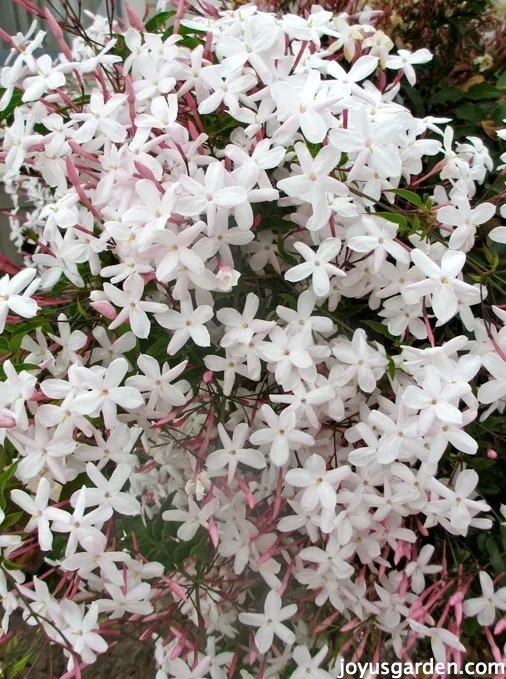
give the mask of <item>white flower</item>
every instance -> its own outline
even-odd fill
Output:
[[[226,326],[226,331],[220,343],[221,346],[226,348],[231,347],[237,344],[249,344],[256,333],[266,333],[274,327],[275,323],[271,321],[265,321],[255,318],[260,302],[258,296],[250,292],[247,296],[242,314],[235,309],[227,307],[218,310],[216,315],[219,321]]]
[[[173,355],[179,351],[187,342],[191,338],[198,346],[205,347],[210,346],[210,337],[209,332],[205,325],[212,317],[214,313],[212,308],[208,305],[201,305],[194,310],[192,304],[191,297],[186,299],[182,299],[180,305],[181,311],[169,310],[161,314],[155,316],[156,321],[163,327],[175,331],[167,347],[167,353]]]
[[[83,123],[73,134],[73,138],[77,143],[82,144],[91,141],[99,132],[104,140],[108,139],[113,142],[120,143],[125,140],[127,133],[126,127],[117,121],[116,117],[120,109],[128,99],[125,94],[113,94],[106,103],[102,94],[98,91],[94,91],[91,95],[89,106],[89,112],[85,113],[72,113],[72,119]]]
[[[462,414],[455,404],[460,400],[461,396],[468,391],[469,387],[466,383],[443,384],[439,376],[433,368],[429,368],[427,372],[421,387],[411,385],[407,386],[402,395],[403,402],[410,408],[419,412],[418,432],[422,435],[426,433],[438,417],[443,423],[462,424]]]
[[[147,583],[141,583],[125,589],[124,585],[120,585],[112,583],[105,583],[104,588],[112,599],[99,599],[97,602],[98,607],[101,612],[109,612],[111,619],[117,619],[122,617],[126,613],[137,615],[148,615],[153,612],[153,606],[148,600],[151,594],[151,586]]]
[[[115,512],[124,515],[132,516],[140,513],[140,502],[130,494],[121,491],[131,474],[131,466],[127,464],[118,464],[108,480],[93,463],[89,462],[86,466],[86,473],[96,488],[88,487],[85,494],[85,507],[98,506],[103,512],[104,516],[109,515],[108,518]],[[75,506],[79,498],[81,491],[77,491],[71,498],[71,504]]]
[[[273,141],[288,146],[297,131],[300,127],[306,139],[311,143],[320,144],[325,138],[329,125],[328,119],[325,115],[325,109],[329,107],[334,103],[335,99],[323,96],[317,96],[322,84],[320,73],[312,69],[302,81],[303,87],[296,87],[288,82],[280,80],[272,84],[270,90],[271,95],[277,107],[277,116],[283,123],[273,135]]]
[[[489,221],[495,215],[496,207],[490,203],[482,203],[472,210],[467,196],[456,195],[452,200],[455,206],[444,206],[437,211],[437,219],[443,224],[456,227],[450,235],[449,244],[450,248],[455,249],[461,249],[466,252],[472,248],[477,227]],[[494,240],[490,234],[488,235]]]
[[[201,70],[201,75],[204,82],[213,92],[200,104],[198,109],[200,114],[206,114],[211,113],[217,109],[222,102],[231,110],[237,108],[240,95],[255,86],[257,81],[255,77],[250,73],[243,75],[235,71],[225,77],[223,67],[220,63],[219,65],[207,66]]]
[[[467,529],[471,522],[474,514],[482,511],[486,512],[490,511],[490,507],[483,501],[477,501],[469,498],[474,492],[474,490],[479,480],[478,474],[473,470],[465,470],[460,472],[455,483],[455,490],[453,491],[435,478],[430,478],[430,487],[444,499],[431,501],[428,506],[428,510],[437,513],[445,512],[448,516],[450,527],[454,527],[457,531],[464,535],[467,533]]]
[[[201,509],[190,496],[188,498],[188,511],[177,509],[164,511],[162,517],[164,521],[173,521],[182,523],[177,532],[178,538],[184,541],[189,541],[194,537],[200,527],[209,528],[208,519],[215,514],[219,507],[219,500],[215,499],[208,501]]]
[[[35,61],[35,68],[37,75],[26,78],[23,83],[24,91],[22,99],[23,102],[30,102],[38,99],[49,90],[54,90],[64,86],[66,79],[64,74],[58,68],[58,66],[53,65],[51,57],[45,53]]]
[[[0,333],[4,331],[6,319],[10,311],[24,318],[31,318],[35,316],[39,308],[37,302],[31,298],[39,286],[40,280],[35,278],[37,271],[31,267],[23,270],[16,274],[11,279],[9,275],[4,275],[0,280]],[[20,294],[24,288],[26,290]]]
[[[294,247],[297,251],[306,261],[288,270],[285,274],[285,279],[292,282],[297,282],[311,276],[314,294],[318,297],[327,297],[330,291],[330,275],[335,276],[345,276],[346,274],[335,265],[330,263],[339,253],[341,249],[341,242],[339,238],[328,238],[319,247],[316,253],[307,245],[301,242],[295,242]]]
[[[479,298],[479,290],[457,278],[465,263],[466,257],[463,252],[452,250],[446,251],[439,266],[420,250],[413,250],[411,256],[414,263],[421,272],[427,276],[425,280],[410,284],[402,290],[403,297],[408,304],[416,303],[422,296],[431,294],[431,307],[438,320],[438,325],[442,325],[452,318],[458,311],[458,296],[469,301]]]
[[[220,470],[228,466],[228,483],[231,484],[239,462],[256,469],[263,469],[266,465],[264,456],[260,451],[250,448],[244,448],[245,441],[248,439],[249,429],[248,425],[243,423],[236,426],[231,439],[222,424],[218,423],[218,432],[224,448],[214,451],[207,457],[206,462],[207,467],[212,470]]]
[[[432,557],[435,550],[434,545],[424,545],[420,551],[416,560],[408,563],[405,568],[406,575],[411,578],[411,589],[417,594],[421,594],[425,588],[425,575],[438,573],[442,570],[442,566],[438,565],[428,565],[428,563]]]
[[[293,651],[293,658],[297,664],[297,669],[290,675],[290,679],[331,679],[331,675],[326,670],[319,668],[328,652],[328,646],[324,645],[312,658],[309,649],[305,646],[297,646]]]
[[[137,363],[144,375],[137,374],[127,378],[126,385],[144,394],[150,394],[147,406],[148,410],[155,410],[161,400],[164,408],[184,405],[187,399],[185,395],[189,388],[189,384],[184,380],[171,384],[185,371],[188,361],[182,362],[172,368],[166,363],[161,366],[155,358],[146,354],[140,354]]]
[[[289,455],[291,449],[296,449],[300,446],[312,446],[315,442],[311,435],[296,428],[297,424],[297,418],[295,410],[291,408],[284,409],[278,417],[269,405],[264,404],[261,409],[262,416],[268,426],[267,428],[262,428],[252,433],[249,440],[255,445],[270,445],[269,453],[272,463],[281,468],[288,461]]]
[[[311,355],[310,350],[313,344],[313,338],[308,328],[291,337],[276,325],[269,333],[270,342],[262,341],[258,343],[258,349],[262,358],[270,363],[275,364],[275,375],[276,381],[287,389],[292,389],[300,380],[300,376],[312,382],[316,381],[316,372],[315,363]]]
[[[349,118],[349,125],[346,129],[339,127],[332,129],[329,134],[329,140],[335,148],[350,155],[354,158],[353,167],[347,176],[349,181],[356,179],[360,174],[365,164],[372,168],[381,178],[398,177],[401,171],[401,161],[398,148],[394,141],[399,133],[399,121],[395,115],[374,124],[365,108],[358,107],[353,109]]]
[[[328,61],[327,73],[338,82],[331,84],[331,91],[335,90],[341,97],[345,98],[349,96],[352,92],[360,96],[360,88],[355,84],[365,79],[375,71],[379,61],[378,57],[369,55],[363,55],[356,60],[348,72],[336,61]],[[368,43],[369,38],[364,41],[364,45]]]
[[[307,228],[312,231],[316,231],[324,227],[328,222],[326,193],[342,195],[347,195],[348,191],[344,185],[329,175],[339,162],[341,153],[331,146],[326,146],[322,148],[314,159],[305,145],[301,143],[296,143],[295,150],[303,173],[294,175],[282,180],[277,183],[278,188],[290,196],[305,200],[312,204],[313,215],[308,222]]]
[[[431,639],[431,646],[434,657],[437,663],[445,664],[447,660],[446,646],[464,653],[466,649],[456,635],[441,627],[429,628],[416,621],[409,619],[409,626],[422,638],[427,637]]]
[[[40,547],[43,551],[48,551],[52,548],[53,536],[50,529],[49,521],[51,518],[51,509],[47,510],[51,487],[46,477],[39,480],[36,496],[33,500],[28,494],[23,491],[16,489],[11,492],[11,499],[26,512],[32,517],[27,524],[25,529],[28,533],[37,528]]]
[[[488,234],[488,236],[492,241],[504,244],[506,241],[506,227],[494,227]]]
[[[106,641],[98,634],[94,630],[98,630],[98,621],[99,609],[97,603],[93,602],[89,607],[87,611],[84,605],[79,606],[76,602],[64,598],[61,603],[61,610],[64,624],[61,630],[65,638],[72,647],[76,654],[80,656],[85,663],[90,664],[96,661],[96,653],[103,653],[107,651],[108,645]],[[55,641],[60,641],[59,636],[53,632],[52,635]],[[74,660],[72,657],[69,661],[70,668],[74,666]]]
[[[316,508],[318,504],[327,509],[334,510],[336,503],[336,488],[351,472],[351,467],[345,466],[327,471],[325,461],[319,454],[313,454],[306,460],[305,469],[291,469],[285,475],[285,479],[286,483],[297,487],[305,488],[301,498],[301,504],[304,509],[310,511]]]
[[[485,571],[480,571],[479,576],[483,597],[469,599],[463,602],[463,610],[465,615],[470,616],[477,616],[478,622],[483,626],[489,626],[494,623],[496,616],[496,607],[500,610],[506,610],[506,587],[502,587],[496,592],[494,592],[494,585],[490,576]]]
[[[103,366],[106,367],[114,360],[119,357],[123,357],[123,354],[134,349],[136,342],[136,338],[134,332],[127,332],[122,335],[112,342],[107,335],[106,330],[100,326],[96,326],[92,332],[94,337],[100,346],[94,348],[91,355],[91,362],[93,363],[101,361]]]
[[[355,331],[351,342],[340,341],[333,349],[334,355],[341,361],[349,366],[342,374],[339,380],[344,384],[356,376],[360,387],[365,392],[370,393],[375,390],[377,380],[384,373],[386,365],[386,359],[377,351],[372,348],[367,342],[365,331],[361,329]]]
[[[403,70],[410,85],[414,86],[416,82],[416,74],[413,65],[426,63],[432,59],[432,54],[426,49],[419,49],[412,53],[404,49],[399,49],[397,55],[390,55],[387,59],[385,65],[386,68],[398,70]]]
[[[244,624],[258,627],[255,637],[255,643],[260,653],[265,653],[271,648],[275,635],[281,639],[285,644],[293,644],[295,640],[295,636],[293,632],[282,623],[295,614],[297,610],[297,604],[292,604],[282,608],[282,599],[276,591],[271,590],[267,596],[265,601],[263,614],[255,613],[240,613],[239,620]]]
[[[167,664],[167,670],[174,679],[206,679],[205,675],[208,673],[211,664],[211,660],[210,656],[206,656],[198,662],[198,663],[195,667],[191,669],[188,664],[184,662],[181,658],[175,658],[174,660],[170,660]]]
[[[185,228],[176,234],[172,231],[167,229],[163,230],[157,230],[154,238],[156,242],[160,244],[159,250],[163,255],[160,259],[156,270],[156,274],[159,281],[166,282],[178,277],[178,267],[183,266],[195,275],[203,274],[205,268],[202,260],[191,246],[196,237],[200,234],[204,225],[202,222],[198,222],[192,226]],[[178,202],[178,211],[180,211],[180,207]],[[162,313],[160,309],[157,313]]]
[[[129,386],[119,386],[123,380],[128,369],[128,364],[125,358],[117,358],[105,369],[101,368],[97,369],[80,368],[80,374],[88,390],[82,392],[76,396],[73,402],[73,408],[79,413],[86,415],[102,412],[105,425],[109,430],[115,425],[117,414],[117,406],[129,409],[136,409],[144,404],[144,399],[136,388]]]
[[[52,530],[56,532],[69,533],[69,536],[65,552],[65,557],[69,557],[76,552],[78,544],[85,544],[85,540],[92,539],[100,541],[104,537],[97,525],[101,528],[108,515],[108,511],[98,508],[84,516],[87,488],[83,486],[77,498],[73,513],[71,514],[61,509],[54,507],[48,508],[47,513],[48,518],[53,521]]]
[[[398,227],[390,222],[381,218],[375,217],[366,217],[362,219],[362,224],[365,228],[367,235],[354,236],[348,239],[348,247],[356,252],[365,253],[373,252],[373,264],[375,273],[379,272],[385,261],[387,254],[389,254],[397,261],[402,263],[409,264],[410,258],[409,253],[396,239]]]
[[[193,178],[183,175],[178,178],[187,195],[182,195],[179,199],[177,205],[177,211],[184,216],[198,216],[206,212],[207,218],[207,229],[208,235],[212,234],[218,208],[231,209],[236,207],[247,200],[247,193],[245,187],[240,185],[232,186],[226,185],[226,174],[225,169],[221,163],[212,163],[208,168],[202,183]]]
[[[152,243],[153,237],[163,230],[167,222],[175,210],[175,206],[181,191],[181,187],[177,184],[173,184],[162,194],[155,184],[151,181],[147,179],[141,179],[136,183],[135,190],[142,202],[142,204],[130,208],[123,214],[122,221],[126,223],[142,224],[143,228],[140,240],[141,245],[144,247]]]
[[[162,314],[169,308],[164,304],[147,301],[143,301],[144,291],[144,282],[140,274],[134,273],[126,279],[123,285],[123,291],[108,283],[104,283],[103,288],[105,293],[112,303],[121,308],[120,312],[113,322],[109,325],[109,329],[115,329],[128,320],[135,335],[140,338],[144,338],[148,337],[150,329],[150,323],[147,313]]]
[[[481,360],[483,365],[494,379],[491,379],[480,386],[477,396],[480,403],[489,404],[498,401],[506,395],[506,362],[499,356],[495,354],[489,353],[483,356]]]
[[[348,579],[354,574],[354,567],[345,560],[349,559],[355,550],[355,545],[351,543],[343,548],[337,540],[332,538],[328,540],[325,550],[318,547],[309,547],[305,548],[299,553],[299,557],[304,560],[319,564],[318,569],[318,574],[324,574],[328,571],[332,571],[338,579]]]

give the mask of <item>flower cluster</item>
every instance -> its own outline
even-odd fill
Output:
[[[495,162],[478,138],[457,143],[448,119],[413,117],[402,97],[401,83],[415,85],[417,66],[432,59],[428,50],[396,52],[390,39],[374,27],[374,13],[336,16],[316,5],[307,16],[266,13],[251,5],[200,14],[180,4],[177,12],[164,12],[145,23],[130,9],[129,27],[97,15],[68,47],[60,24],[49,10],[39,10],[62,47],[60,57],[34,56],[46,35],[34,25],[27,36],[0,35],[13,50],[1,73],[4,132],[1,155],[16,208],[11,214],[12,236],[26,257],[23,270],[2,260],[0,422],[5,469],[0,478],[1,491],[0,584],[4,635],[16,607],[67,655],[69,679],[107,650],[111,625],[120,619],[142,624],[141,639],[153,638],[158,679],[336,677],[339,656],[380,653],[385,639],[394,655],[405,658],[415,642],[430,644],[437,661],[463,661],[463,617],[490,628],[506,605],[506,592],[483,570],[469,570],[449,561],[446,546],[493,530],[495,510],[481,495],[479,473],[498,453],[480,446],[479,425],[506,407],[506,320],[498,268],[506,227],[496,225],[501,191],[477,200]],[[21,556],[44,554],[36,576],[17,567]],[[503,656],[489,628],[486,636],[495,659]],[[496,218],[484,247],[483,225]]]

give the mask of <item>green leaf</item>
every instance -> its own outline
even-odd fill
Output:
[[[3,557],[2,562],[8,570],[22,570],[23,566],[14,562],[13,562],[8,559],[4,558]]]
[[[14,462],[5,470],[0,474],[0,507],[3,511],[6,506],[5,491],[10,480],[15,473],[17,466],[18,462]]]
[[[310,153],[313,158],[315,158],[318,153],[321,149],[321,144],[313,143],[306,140],[306,146]]]
[[[395,378],[396,367],[393,358],[389,355],[388,360],[387,371],[390,377],[393,379]]]
[[[270,215],[263,219],[261,225],[263,228],[263,230],[269,230],[275,233],[279,233],[283,234],[292,231],[294,228],[294,223],[281,217],[277,215]]]
[[[21,674],[26,668],[28,664],[33,657],[35,650],[31,650],[26,653],[26,655],[16,662],[9,670],[8,676],[12,679],[14,679],[19,676],[21,676]]]
[[[419,217],[415,214],[412,219],[412,225],[411,229],[409,233],[411,234],[415,233],[419,231],[421,227],[421,223]]]
[[[500,492],[500,488],[496,484],[492,483],[485,482],[480,479],[479,489],[484,496],[496,495]]]
[[[471,86],[468,90],[466,94],[467,98],[474,100],[491,99],[500,97],[503,94],[501,90],[489,84],[484,82],[485,83],[477,83]]]
[[[403,82],[402,87],[402,92],[407,98],[411,104],[410,108],[414,114],[418,117],[423,118],[426,114],[426,102],[418,90],[412,87],[405,82]]]
[[[501,574],[505,571],[505,567],[503,558],[504,554],[499,547],[496,541],[493,537],[489,537],[486,543],[486,547],[488,554],[490,558],[491,564],[496,574]]]
[[[464,102],[464,103],[455,108],[455,117],[475,124],[479,124],[486,116],[481,107],[474,103],[468,102]]]
[[[396,339],[391,335],[386,326],[379,322],[370,320],[365,320],[362,322],[371,328],[371,329],[380,334],[392,340]]]
[[[297,263],[294,257],[287,252],[285,248],[285,244],[283,238],[279,235],[277,240],[278,252],[283,261],[291,266],[295,266]]]
[[[67,500],[73,495],[73,493],[79,490],[88,483],[89,485],[89,479],[87,475],[83,472],[77,476],[74,480],[70,482],[65,484],[62,488],[59,499],[60,502]]]
[[[197,37],[185,36],[182,40],[178,42],[178,46],[186,47],[188,49],[193,50],[200,46],[205,44],[203,40],[196,38]]]
[[[437,104],[460,101],[465,95],[463,91],[456,87],[443,87],[431,98],[430,103],[433,104]]]
[[[5,326],[6,333],[10,333],[11,337],[20,334],[27,334],[38,327],[45,326],[47,330],[52,330],[49,321],[45,318],[41,317],[31,321],[27,322],[18,324],[17,325],[9,324]]]
[[[403,227],[407,227],[408,223],[407,219],[402,215],[396,213],[384,212],[377,212],[373,215],[379,217]]]
[[[17,334],[12,337],[9,342],[9,350],[14,353],[18,351],[20,349],[24,335],[25,334]]]
[[[169,19],[175,15],[176,15],[176,11],[165,11],[167,12],[162,12],[154,16],[149,20],[145,24],[145,28],[147,33],[153,33],[157,31],[168,22]]]
[[[240,123],[232,117],[233,116],[211,113],[213,114],[202,115],[201,118],[206,132],[210,135],[217,135],[229,129],[239,127]]]
[[[0,337],[0,354],[4,354],[9,353],[10,349],[11,351],[8,340],[4,337]]]
[[[403,198],[407,201],[417,206],[421,206],[423,203],[419,195],[410,190],[402,189],[391,189],[390,192]]]
[[[7,121],[12,115],[15,109],[22,104],[22,99],[23,93],[21,89],[15,88],[12,95],[10,103],[0,112],[0,122]],[[0,88],[0,100],[5,92],[5,88]]]
[[[497,88],[502,89],[506,89],[506,71],[504,71],[500,76],[496,84]]]
[[[455,137],[456,139],[477,134],[476,124],[471,123],[468,123],[460,125],[455,125],[454,127]]]
[[[286,302],[291,309],[296,309],[297,307],[297,303],[296,299],[292,295],[286,294],[281,294],[281,298]]]
[[[15,512],[6,516],[4,520],[1,525],[1,530],[3,531],[8,528],[10,528],[16,524],[21,520],[23,516],[23,512]]]
[[[207,34],[208,32],[209,31],[205,28],[201,28],[191,27],[185,26],[183,22],[179,28],[179,34],[183,36],[197,34]]]
[[[167,356],[167,347],[169,343],[169,339],[168,335],[162,335],[155,340],[148,348],[146,353],[154,358],[161,359],[165,359]]]
[[[83,106],[89,104],[91,98],[90,95],[83,95],[78,97],[72,102],[77,106]],[[124,36],[118,36],[117,34],[115,35],[116,39],[117,39]]]

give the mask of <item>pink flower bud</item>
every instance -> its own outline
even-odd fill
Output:
[[[498,454],[494,449],[490,448],[487,451],[487,455],[489,459],[497,459],[498,455]]]
[[[460,591],[459,591],[451,597],[450,601],[450,605],[455,606],[463,601],[464,597],[464,593]]]
[[[506,618],[504,618],[497,623],[494,629],[494,635],[498,635],[503,633],[506,629]]]
[[[145,29],[144,24],[141,18],[132,8],[128,2],[125,2],[128,20],[131,26],[136,29],[140,31],[144,31]]]
[[[209,532],[210,538],[214,547],[217,548],[219,543],[219,533],[215,522],[212,516],[208,520],[209,530],[208,528]]]
[[[96,311],[110,320],[114,320],[117,316],[117,313],[113,306],[110,302],[104,301],[98,301],[94,302],[91,302],[90,306],[96,310]]]
[[[209,370],[204,373],[203,378],[204,383],[208,383],[212,380],[213,376],[213,371]]]

